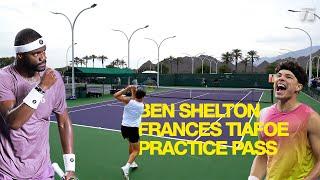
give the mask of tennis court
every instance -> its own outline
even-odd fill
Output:
[[[69,113],[74,125],[75,149],[77,156],[77,174],[80,179],[123,179],[120,168],[127,159],[127,142],[121,138],[120,128],[123,106],[123,104],[111,99],[108,101],[100,102],[88,104],[83,101],[80,106],[74,106],[69,109]],[[249,155],[243,156],[239,155],[217,156],[200,156],[196,155],[176,156],[167,155],[163,156],[152,156],[145,152],[137,161],[140,167],[135,171],[131,172],[130,179],[165,179],[169,180],[186,179],[244,179],[247,177],[253,157]],[[262,89],[233,89],[175,88],[160,88],[153,91],[149,96],[145,98],[145,103],[162,103],[171,104],[192,103],[196,104],[205,103],[216,103],[220,104],[228,102],[233,103],[253,103],[260,102],[262,107],[270,105],[272,100],[271,90]],[[170,137],[142,136],[141,139],[147,141],[151,140],[164,141],[191,140],[204,141],[211,140],[215,141],[220,140],[232,141],[237,140],[257,140],[253,137],[241,137],[239,136],[229,137],[226,129],[222,128],[224,134],[219,137]],[[52,123],[51,130],[51,159],[62,165],[62,156],[56,123]],[[238,119],[232,116],[229,118],[195,118],[191,121],[202,121],[214,122],[218,121],[222,123],[230,121],[238,121],[242,123],[254,121],[254,117]],[[315,108],[319,103],[311,99],[305,95],[300,95],[303,101]],[[151,120],[163,123],[170,120],[164,118],[154,119]],[[175,118],[175,121],[180,122],[186,121],[186,119]],[[147,118],[142,121],[152,121]]]

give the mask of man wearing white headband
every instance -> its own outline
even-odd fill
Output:
[[[54,179],[54,173],[50,159],[49,136],[50,115],[53,111],[57,118],[63,152],[63,157],[65,165],[65,179],[69,180],[75,177],[75,157],[73,147],[73,133],[71,120],[69,119],[65,97],[65,89],[64,84],[60,75],[57,71],[46,67],[46,45],[44,40],[39,33],[31,29],[22,29],[16,36],[14,46],[16,53],[16,59],[15,63],[0,70],[0,155],[0,179],[10,180],[17,179],[35,179],[39,180],[48,179]]]

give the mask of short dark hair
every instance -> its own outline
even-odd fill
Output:
[[[146,92],[142,89],[138,88],[136,92],[136,98],[138,99],[142,99],[146,94]]]
[[[14,46],[18,46],[27,44],[36,40],[42,37],[39,33],[32,29],[29,28],[25,28],[27,29],[24,29],[18,32],[15,38]]]
[[[300,84],[305,85],[307,84],[308,80],[307,75],[304,70],[297,62],[293,61],[285,61],[283,62],[282,62],[276,66],[275,71],[277,73],[281,70],[288,70],[292,72],[295,76]]]

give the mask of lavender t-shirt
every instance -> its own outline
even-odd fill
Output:
[[[56,70],[55,72],[57,79],[56,83],[47,90],[41,102],[29,120],[28,119],[21,128],[17,130],[10,129],[6,124],[5,120],[0,117],[0,173],[19,179],[39,178],[46,171],[48,167],[51,167],[49,141],[49,134],[50,116],[52,112],[60,114],[64,112],[66,108],[65,93],[65,88],[60,74]],[[0,101],[12,100],[16,100],[16,104],[15,107],[21,104],[31,89],[35,87],[40,82],[30,82],[23,78],[15,69],[12,64],[0,70]],[[44,72],[40,72],[40,76],[42,76]]]

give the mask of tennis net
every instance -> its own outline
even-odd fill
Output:
[[[169,87],[143,86],[147,93],[147,97],[164,98],[189,99],[205,100],[228,101],[237,101],[252,102],[273,103],[273,89],[244,88],[206,88],[184,87]]]

